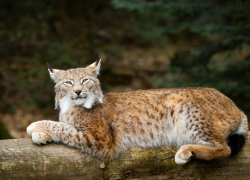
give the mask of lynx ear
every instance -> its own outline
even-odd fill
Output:
[[[49,64],[48,62],[47,64],[48,66],[48,70],[50,74],[51,79],[56,83],[60,80],[60,76],[64,73],[66,72],[64,70],[52,69]]]
[[[100,68],[101,64],[101,53],[99,53],[99,59],[95,62],[85,68],[87,70],[91,72],[95,75],[97,75],[95,76],[99,75]]]

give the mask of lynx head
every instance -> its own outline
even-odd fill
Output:
[[[99,74],[101,58],[99,57],[97,61],[90,65],[85,68],[80,68],[65,70],[52,69],[48,63],[50,76],[55,83],[56,83],[55,88],[56,95],[55,102],[55,109],[59,106],[62,113],[66,112],[71,106],[78,105],[82,106],[89,109],[94,105],[103,102],[103,95],[101,89],[99,80],[97,79],[97,75]]]

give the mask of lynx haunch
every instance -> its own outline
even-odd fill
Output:
[[[27,127],[27,131],[35,144],[45,144],[48,142],[60,142],[79,149],[105,161],[118,157],[121,152],[128,147],[138,146],[145,147],[152,147],[163,146],[172,144],[180,147],[175,156],[175,162],[178,164],[185,164],[193,154],[200,159],[208,160],[227,157],[238,152],[243,145],[247,136],[248,124],[246,115],[226,96],[214,89],[210,88],[178,88],[147,90],[141,90],[117,93],[108,93],[103,96],[97,76],[99,74],[101,58],[85,68],[70,69],[66,71],[49,68],[49,72],[52,79],[56,84],[55,89],[56,94],[55,101],[55,107],[60,109],[59,122],[47,120],[38,121],[33,123]]]

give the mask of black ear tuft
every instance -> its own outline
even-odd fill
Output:
[[[96,62],[96,67],[98,65],[100,60],[101,60],[101,53],[99,53],[99,58]]]
[[[53,70],[50,66],[48,62],[47,63],[48,67],[51,73],[53,73]]]

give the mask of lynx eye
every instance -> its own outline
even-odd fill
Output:
[[[84,79],[83,78],[82,83],[84,83],[88,81],[90,80],[88,79]]]
[[[72,85],[72,82],[71,81],[67,81],[64,83],[71,85]]]

